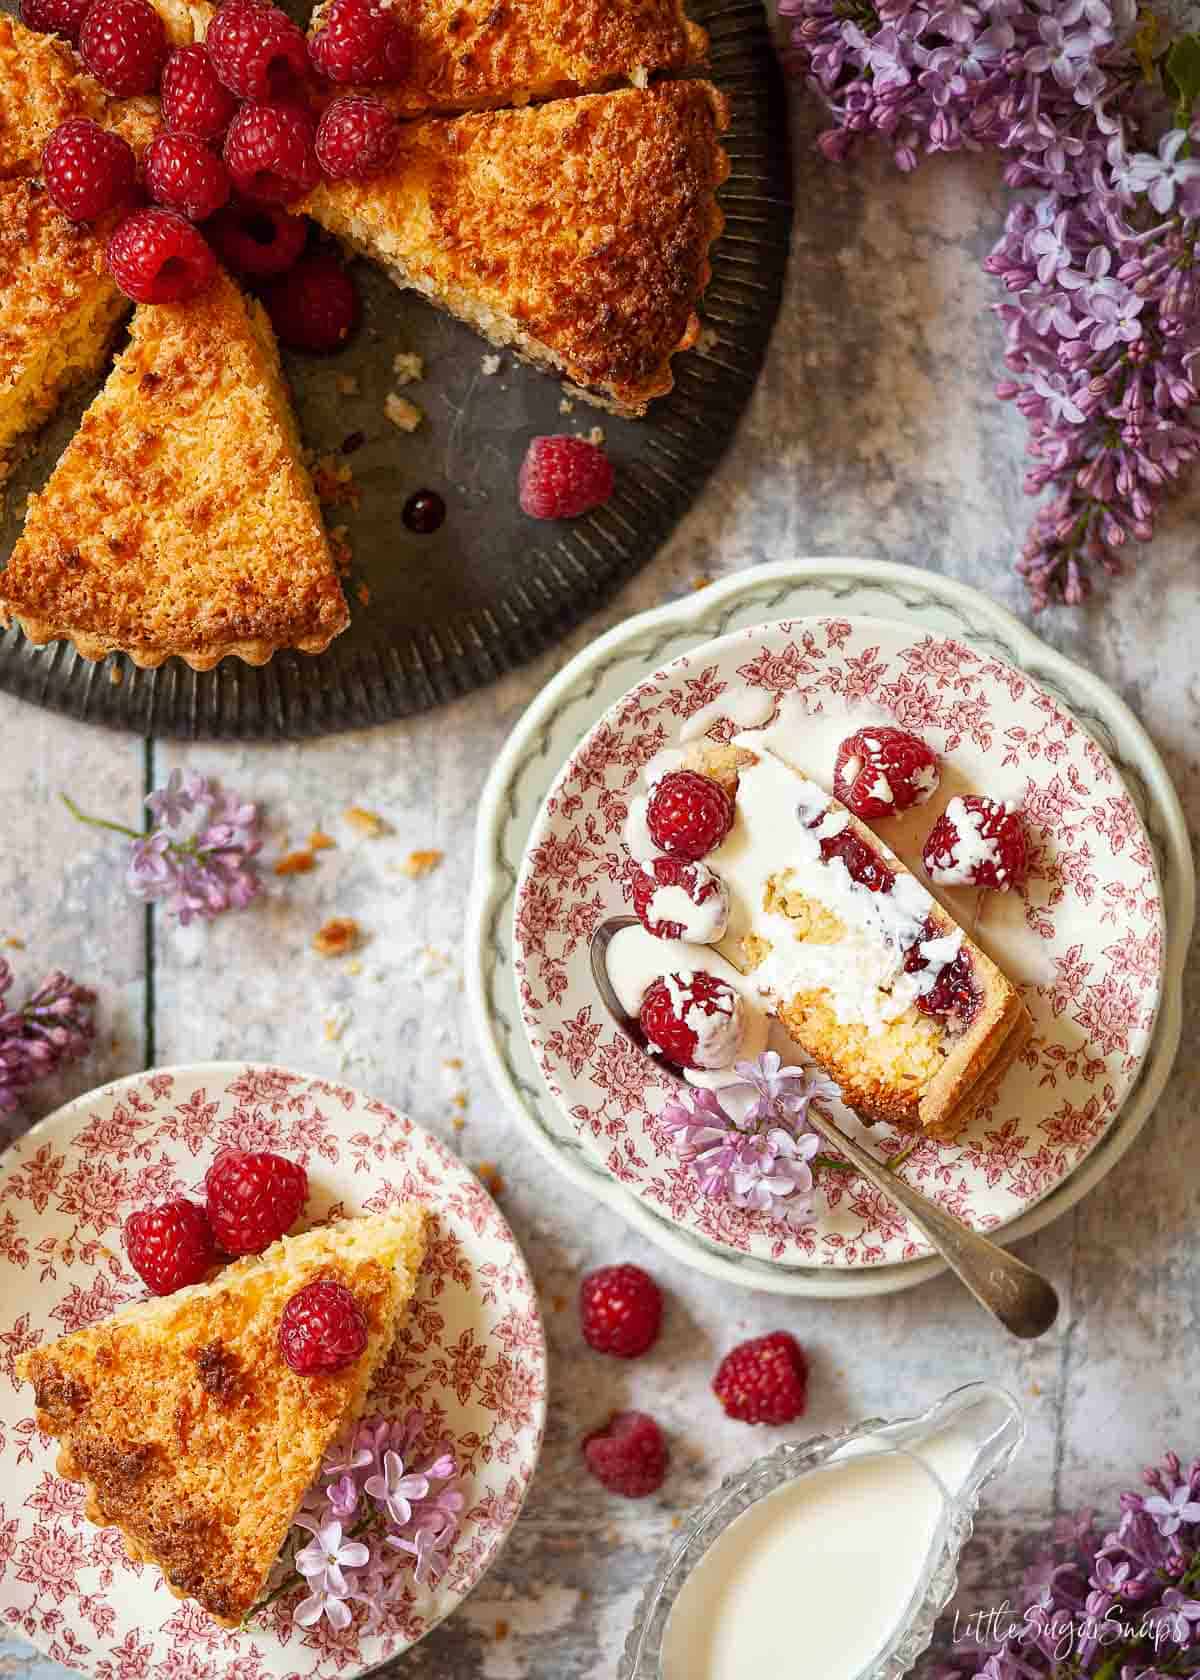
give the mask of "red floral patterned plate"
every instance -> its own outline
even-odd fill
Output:
[[[268,1066],[219,1063],[141,1074],[83,1097],[32,1129],[0,1162],[0,1614],[8,1628],[63,1664],[106,1680],[267,1680],[268,1676],[356,1675],[406,1651],[456,1606],[494,1560],[520,1510],[538,1458],[545,1413],[546,1355],[538,1306],[526,1264],[501,1213],[473,1175],[440,1142],[403,1115],[346,1087]],[[31,1391],[13,1378],[14,1359],[25,1349],[99,1320],[145,1290],[124,1259],[119,1230],[127,1213],[172,1194],[196,1191],[218,1147],[274,1148],[306,1163],[312,1184],[309,1215],[380,1210],[413,1196],[425,1201],[432,1215],[430,1248],[403,1341],[404,1351],[377,1383],[372,1404],[395,1414],[419,1404],[455,1444],[466,1498],[463,1528],[439,1585],[406,1589],[375,1633],[295,1628],[285,1599],[245,1631],[221,1629],[193,1602],[173,1598],[155,1568],[129,1562],[115,1529],[95,1529],[82,1514],[80,1487],[54,1474],[55,1448],[35,1429]]]
[[[828,786],[836,741],[865,723],[893,721],[919,732],[944,760],[943,783],[932,804],[879,827],[904,860],[919,870],[921,842],[949,797],[971,789],[1020,800],[1034,846],[1030,880],[1022,896],[946,892],[945,901],[1020,986],[1036,1022],[1032,1045],[965,1136],[950,1146],[923,1140],[899,1170],[976,1229],[1003,1227],[1046,1196],[1074,1170],[1112,1124],[1150,1043],[1161,987],[1163,915],[1153,854],[1136,809],[1117,773],[1096,743],[1050,695],[1016,667],[946,636],[879,619],[822,617],[755,626],[695,648],[630,689],[585,736],[556,780],[532,829],[515,897],[514,962],[526,1032],[548,1086],[589,1155],[660,1216],[706,1242],[777,1265],[859,1269],[917,1259],[929,1251],[887,1199],[842,1172],[819,1175],[816,1224],[801,1232],[705,1198],[657,1123],[670,1082],[611,1025],[594,993],[587,960],[590,931],[606,916],[627,911],[622,825],[647,761],[678,740],[689,719],[717,738],[732,730],[725,705],[742,716],[768,712],[791,761]],[[867,1134],[881,1152],[897,1153],[907,1140],[879,1126]]]

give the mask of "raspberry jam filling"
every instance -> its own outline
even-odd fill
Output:
[[[822,859],[829,863],[836,857],[842,860],[851,879],[872,892],[891,893],[895,882],[895,876],[872,849],[847,826],[835,834],[821,836],[819,842]],[[824,812],[816,820],[808,823],[808,828],[817,829],[828,814]]]
[[[915,1000],[919,1012],[949,1020],[953,1018],[955,1025],[965,1028],[974,1019],[983,998],[972,977],[970,956],[966,949],[961,949],[952,961],[944,964],[932,988]],[[939,930],[927,920],[920,941],[909,948],[905,956],[905,971],[911,973],[927,968],[926,960],[920,956],[920,945],[928,940],[937,938]]]

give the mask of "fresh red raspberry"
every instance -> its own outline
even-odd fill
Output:
[[[123,97],[153,92],[157,87],[167,51],[167,39],[162,19],[148,0],[95,0],[87,12],[79,35],[79,52],[85,66],[109,93]]]
[[[984,796],[968,795],[951,799],[924,843],[923,862],[929,878],[940,885],[971,885],[1004,891],[1023,885],[1028,867],[1027,840],[1022,816],[1013,805]]]
[[[531,440],[519,471],[518,482],[520,506],[528,516],[542,520],[556,520],[576,517],[608,501],[614,489],[613,469],[605,451],[584,439],[569,435],[537,436]]]
[[[210,1224],[204,1208],[185,1198],[177,1197],[155,1208],[131,1214],[124,1225],[124,1243],[130,1263],[154,1295],[168,1295],[183,1287],[199,1282],[217,1261]]]
[[[155,205],[135,212],[120,222],[107,243],[107,266],[123,292],[139,303],[179,303],[199,294],[209,286],[216,275],[216,263],[212,251],[201,234],[176,212]]]
[[[192,44],[173,49],[168,55],[162,74],[160,96],[162,111],[167,128],[173,132],[190,134],[213,142],[223,136],[237,109],[238,100],[219,80],[206,47],[202,44]]]
[[[93,0],[20,0],[20,18],[27,28],[37,32],[56,33],[77,44],[84,19]]]
[[[679,1067],[710,1070],[728,1067],[734,1062],[744,1037],[744,1008],[740,997],[727,982],[703,970],[658,978],[645,993],[640,1012],[640,1025],[651,1047]]]
[[[643,864],[634,864],[631,869],[632,898],[636,914],[648,932],[655,937],[665,939],[685,939],[692,943],[713,944],[723,937],[728,922],[729,898],[723,881],[703,864],[670,857],[660,857]],[[687,918],[682,922],[665,913],[673,907]],[[681,893],[694,909],[688,911],[679,900]]]
[[[678,770],[667,773],[656,783],[647,802],[646,821],[652,840],[666,853],[697,862],[722,843],[731,829],[734,819],[734,802],[718,783],[694,771]]]
[[[333,83],[366,85],[400,81],[409,65],[410,51],[408,37],[389,9],[370,0],[332,0],[321,17],[321,26],[309,43],[311,62],[320,74]]]
[[[334,99],[322,114],[317,130],[315,147],[321,170],[331,179],[365,180],[385,170],[394,158],[400,140],[400,126],[384,102],[371,96],[351,95]]]
[[[328,353],[342,348],[357,325],[359,314],[358,296],[353,280],[343,265],[330,253],[318,251],[301,259],[289,273],[275,280],[263,290],[262,299],[278,338],[290,348],[318,353]]]
[[[933,751],[914,734],[889,726],[863,728],[842,741],[836,755],[833,783],[834,795],[862,820],[876,819],[904,811],[926,802],[936,790],[941,776]]]
[[[271,207],[235,203],[217,213],[205,227],[205,233],[225,265],[237,274],[250,279],[264,279],[284,273],[294,267],[304,250],[308,234],[307,219]]]
[[[235,187],[245,197],[259,203],[286,204],[303,197],[318,182],[320,171],[314,147],[315,129],[311,115],[298,105],[288,103],[272,104],[246,101],[235,115],[224,140],[223,157]]]
[[[341,1370],[361,1356],[367,1346],[368,1330],[366,1318],[354,1296],[343,1284],[331,1279],[320,1279],[305,1286],[288,1300],[281,1316],[279,1338],[281,1354],[291,1369],[302,1375],[328,1374]]]
[[[725,1412],[729,1417],[754,1424],[783,1425],[802,1415],[806,1407],[807,1391],[807,1362],[802,1348],[791,1334],[780,1331],[738,1344],[720,1361],[712,1386]]]
[[[209,26],[204,43],[219,81],[239,98],[265,101],[295,94],[308,70],[308,52],[303,32],[283,11],[260,0],[226,0],[218,9]]]
[[[229,1149],[219,1154],[207,1173],[205,1183],[209,1219],[216,1242],[223,1251],[232,1255],[259,1253],[291,1229],[303,1209],[308,1193],[307,1173],[301,1165],[270,1151],[251,1152]]]
[[[203,139],[177,132],[157,135],[147,150],[144,162],[145,185],[152,199],[180,212],[194,222],[203,221],[226,203],[230,192],[230,181],[225,167]]]
[[[638,1410],[614,1413],[606,1426],[589,1434],[583,1442],[583,1453],[588,1469],[607,1490],[629,1498],[642,1498],[658,1490],[665,1478],[669,1460],[668,1449],[659,1425],[651,1416]]]
[[[136,183],[136,158],[130,146],[118,135],[87,119],[71,119],[55,128],[42,151],[42,172],[47,192],[54,203],[74,222],[92,221],[131,197]]]
[[[636,1358],[646,1352],[657,1339],[661,1324],[663,1304],[660,1289],[647,1272],[633,1264],[621,1264],[601,1268],[585,1276],[580,1284],[579,1307],[582,1334],[589,1347],[622,1358]]]

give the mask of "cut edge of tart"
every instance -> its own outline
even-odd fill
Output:
[[[277,1242],[260,1254],[234,1262],[211,1281],[133,1305],[106,1321],[20,1355],[15,1376],[34,1385],[38,1428],[60,1442],[58,1473],[85,1486],[87,1518],[119,1529],[131,1560],[156,1563],[175,1597],[194,1598],[221,1625],[236,1627],[258,1600],[307,1490],[331,1445],[361,1417],[376,1372],[386,1359],[414,1291],[425,1248],[424,1207],[411,1201],[388,1213],[351,1217]],[[279,1347],[279,1322],[287,1302],[305,1285],[330,1278],[349,1288],[368,1325],[366,1349],[344,1369],[322,1375],[300,1375],[287,1364]]]

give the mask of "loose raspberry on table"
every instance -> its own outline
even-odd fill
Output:
[[[1022,886],[1028,870],[1028,849],[1024,820],[1015,806],[980,794],[952,798],[926,839],[922,856],[929,879],[940,885],[971,885],[1003,891]]]
[[[183,1197],[177,1197],[157,1207],[131,1214],[124,1224],[124,1243],[131,1265],[153,1294],[162,1296],[201,1281],[218,1260],[208,1217],[203,1207]]]
[[[130,146],[120,136],[87,119],[78,118],[60,124],[49,137],[42,152],[42,174],[49,197],[73,222],[91,221],[132,197],[136,182],[136,158]]]
[[[728,923],[729,895],[724,883],[702,863],[666,856],[632,865],[630,875],[633,902],[636,914],[648,932],[655,937],[665,939],[685,939],[692,943],[713,944],[723,937]],[[684,920],[673,919],[672,910]]]
[[[320,74],[333,83],[367,85],[399,81],[407,69],[411,55],[408,36],[389,9],[370,0],[332,0],[323,13],[320,25],[309,44],[310,61]]]
[[[393,114],[381,100],[367,95],[350,96],[334,99],[323,113],[317,128],[315,147],[320,168],[329,179],[366,180],[386,169],[395,156],[400,138],[400,126]]]
[[[654,786],[647,802],[646,821],[650,836],[663,852],[697,862],[722,843],[732,827],[734,819],[734,802],[718,783],[694,771],[678,770],[665,773]]]
[[[660,1427],[651,1415],[638,1411],[624,1411],[613,1414],[606,1426],[585,1436],[583,1453],[588,1469],[608,1491],[630,1498],[644,1498],[661,1488],[668,1468],[669,1452]]]
[[[307,242],[308,226],[306,219],[272,207],[235,203],[220,211],[206,224],[205,233],[225,265],[238,275],[252,279],[270,278],[290,270],[300,258]]]
[[[720,1361],[712,1387],[728,1417],[754,1424],[783,1425],[802,1415],[806,1407],[807,1391],[807,1362],[802,1347],[790,1333],[779,1331],[738,1344]]]
[[[733,1065],[745,1036],[745,1015],[741,996],[724,980],[704,970],[661,977],[645,992],[640,1011],[640,1025],[649,1045],[678,1067],[714,1070]]]
[[[143,303],[175,303],[192,298],[210,286],[216,274],[216,259],[204,238],[185,218],[163,207],[154,206],[136,211],[119,223],[109,240],[106,254],[109,270],[126,296]]]
[[[165,133],[156,136],[147,150],[144,162],[145,185],[152,199],[187,216],[193,222],[203,221],[226,203],[230,193],[230,182],[227,170],[205,141],[196,136],[179,133]]]
[[[230,1149],[219,1154],[207,1173],[205,1183],[208,1213],[215,1240],[223,1251],[232,1255],[259,1253],[290,1230],[302,1212],[308,1193],[307,1173],[302,1165],[270,1151],[250,1152]]]
[[[309,68],[307,45],[302,31],[282,10],[261,0],[225,0],[211,20],[204,43],[219,81],[239,98],[266,101],[297,93]]]
[[[580,1283],[579,1309],[582,1334],[588,1345],[596,1351],[622,1358],[636,1358],[646,1352],[657,1339],[661,1324],[663,1305],[661,1292],[652,1277],[637,1265],[620,1264],[601,1268],[586,1275]]]
[[[203,44],[192,44],[173,49],[167,56],[161,79],[160,98],[164,121],[169,131],[194,135],[202,139],[213,141],[223,136],[238,107],[238,99],[218,78],[207,49]]]
[[[320,1279],[305,1286],[288,1300],[281,1316],[279,1338],[281,1353],[290,1368],[302,1375],[330,1374],[342,1369],[361,1356],[367,1346],[368,1328],[365,1316],[351,1291],[333,1279]]]
[[[21,0],[19,11],[22,22],[32,31],[59,34],[74,44],[78,43],[81,27],[93,0]]]
[[[914,734],[891,726],[861,728],[842,741],[836,755],[832,791],[859,819],[876,819],[904,811],[926,802],[936,790],[940,779],[937,758],[930,748]]]
[[[356,327],[359,316],[358,294],[350,274],[334,255],[320,250],[301,259],[290,272],[265,286],[261,297],[278,338],[292,349],[328,354],[343,347]]]
[[[95,0],[86,13],[79,35],[79,52],[85,66],[108,93],[123,97],[153,92],[158,85],[167,50],[167,39],[162,19],[148,0]]]
[[[574,518],[608,501],[614,489],[614,475],[611,462],[601,448],[585,439],[569,435],[536,436],[529,444],[518,474],[519,502],[524,513],[536,519],[551,520]]]
[[[223,158],[237,191],[245,198],[267,204],[287,204],[304,196],[321,177],[314,146],[315,126],[312,117],[303,107],[289,103],[270,104],[247,100],[233,118],[224,141]]]

